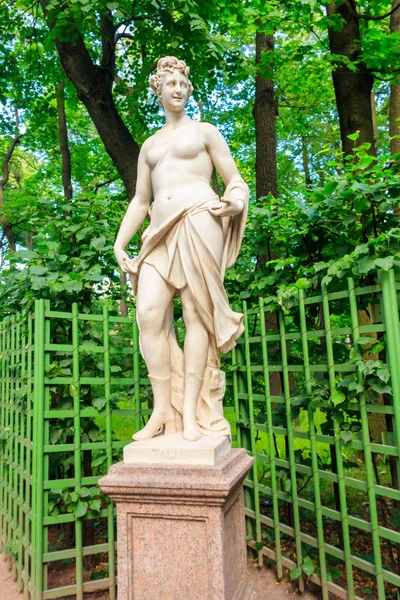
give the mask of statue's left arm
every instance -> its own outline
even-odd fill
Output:
[[[229,149],[228,145],[224,138],[214,126],[207,123],[203,123],[202,128],[205,141],[205,146],[216,169],[227,187],[224,195],[221,199],[221,205],[211,209],[212,213],[219,216],[233,216],[241,213],[247,206],[249,195],[249,188],[240,175]]]

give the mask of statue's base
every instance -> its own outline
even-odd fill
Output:
[[[198,441],[190,441],[184,440],[181,432],[176,434],[166,435],[161,435],[148,439],[134,442],[124,447],[124,463],[128,464],[149,463],[157,465],[203,465],[214,466],[230,452],[231,448],[231,443],[227,436],[217,439],[203,435]]]
[[[215,466],[185,466],[118,463],[112,466],[108,475],[100,480],[99,485],[117,504],[118,567],[118,600],[147,600],[151,598],[166,600],[255,600],[256,596],[245,583],[246,567],[246,545],[244,521],[243,481],[254,460],[242,449],[234,449]]]

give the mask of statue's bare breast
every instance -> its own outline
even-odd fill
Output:
[[[207,151],[200,129],[201,125],[192,121],[188,126],[173,132],[168,136],[161,133],[154,136],[154,142],[147,155],[147,161],[150,168],[154,200],[152,208],[152,226],[157,226],[170,216],[185,206],[190,206],[199,200],[216,197],[210,186],[210,182],[213,166],[211,159]]]

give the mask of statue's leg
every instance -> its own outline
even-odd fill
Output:
[[[143,264],[139,275],[137,297],[137,316],[139,324],[142,349],[148,370],[153,392],[154,402],[154,408],[151,416],[145,427],[132,436],[135,440],[151,438],[163,427],[173,433],[176,413],[171,404],[171,380],[170,349],[165,332],[164,323],[165,316],[170,306],[174,293],[174,289],[166,283],[152,265]]]
[[[186,330],[184,346],[184,364],[185,382],[183,408],[183,412],[184,438],[188,440],[195,440],[201,438],[201,433],[196,421],[196,412],[200,391],[202,386],[207,359],[209,340],[208,332],[203,323],[196,309],[191,292],[187,286],[181,292],[183,314]]]
[[[184,319],[186,328],[184,351],[185,386],[183,412],[184,439],[192,440],[199,439],[201,435],[196,418],[196,413],[199,396],[203,381],[207,361],[209,342],[209,334],[197,310],[191,291],[186,287],[181,292]],[[207,210],[192,217],[192,221],[201,237],[206,241],[207,245],[213,253],[216,260],[220,264],[222,259],[224,239],[221,219],[211,215]],[[202,267],[207,269],[207,263]]]

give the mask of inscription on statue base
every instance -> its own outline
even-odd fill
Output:
[[[157,462],[172,461],[172,462],[181,461],[185,461],[186,458],[184,452],[177,450],[164,450],[152,449],[152,459]]]
[[[160,435],[150,439],[140,441],[136,441],[124,447],[124,463],[129,464],[145,463],[149,464],[166,465],[195,465],[214,466],[226,456],[231,451],[231,442],[227,436],[217,439],[204,435],[197,441],[190,441],[184,440],[181,432],[176,434],[166,435]]]

